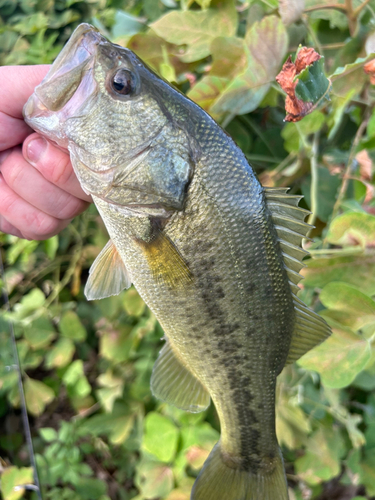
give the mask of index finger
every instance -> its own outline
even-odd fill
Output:
[[[11,117],[22,119],[22,110],[25,103],[33,92],[35,87],[40,83],[49,70],[50,65],[36,65],[32,66],[6,66],[0,67],[0,79],[1,83],[0,104],[0,111]]]

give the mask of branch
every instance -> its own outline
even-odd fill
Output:
[[[369,4],[370,0],[363,0],[363,3],[359,5],[356,9],[354,9],[353,13],[353,17],[356,18],[357,18],[362,9],[368,4]]]

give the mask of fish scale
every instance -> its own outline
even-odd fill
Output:
[[[131,51],[112,44],[89,25],[81,25],[76,30],[46,77],[25,106],[24,115],[30,126],[70,151],[72,164],[84,190],[91,194],[111,238],[92,266],[85,290],[88,299],[98,299],[116,294],[133,283],[164,328],[166,341],[155,364],[151,379],[151,390],[156,397],[185,410],[196,412],[206,410],[212,398],[220,420],[222,436],[208,458],[193,487],[191,500],[288,500],[288,494],[282,457],[275,434],[275,379],[287,362],[292,362],[331,334],[327,324],[296,297],[304,253],[300,243],[310,228],[303,220],[307,212],[298,207],[299,197],[289,196],[284,188],[262,188],[243,154],[233,141],[204,111],[157,76]]]

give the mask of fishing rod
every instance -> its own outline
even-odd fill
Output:
[[[23,429],[30,460],[30,464],[33,470],[33,474],[34,484],[16,485],[13,487],[14,491],[27,490],[36,492],[38,500],[43,500],[42,497],[39,478],[36,463],[32,440],[30,425],[27,412],[24,390],[23,386],[22,373],[18,354],[16,340],[12,321],[8,318],[6,321],[8,325],[9,337],[13,358],[12,363],[6,365],[6,369],[9,371],[13,370],[17,372],[18,383]],[[10,307],[9,298],[6,283],[3,261],[0,246],[0,277],[2,281],[1,297],[5,311],[10,312]]]

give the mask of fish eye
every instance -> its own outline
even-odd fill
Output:
[[[133,93],[135,89],[136,84],[134,76],[129,70],[123,69],[119,69],[112,77],[111,82],[111,86],[115,93],[121,95],[129,95]]]

